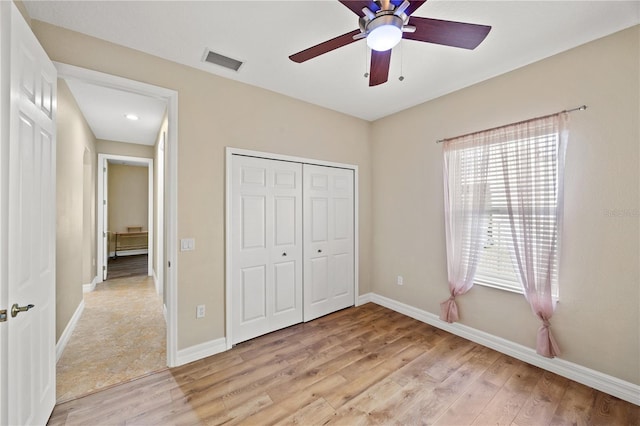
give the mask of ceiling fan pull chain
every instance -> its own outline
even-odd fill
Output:
[[[400,50],[400,72],[399,81],[401,81],[401,83],[404,79],[403,72],[403,41],[401,40],[398,46],[399,46]]]
[[[364,49],[365,55],[364,54],[365,60],[365,67],[364,78],[368,78],[369,77],[368,66],[368,47],[365,43],[364,45]]]

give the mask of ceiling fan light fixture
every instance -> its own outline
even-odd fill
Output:
[[[393,48],[400,42],[402,35],[403,20],[399,17],[394,15],[383,15],[377,17],[367,25],[367,45],[372,49],[378,51],[386,51]]]

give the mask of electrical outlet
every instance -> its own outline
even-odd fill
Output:
[[[205,305],[197,305],[196,316],[196,318],[201,318],[205,317]]]
[[[397,285],[403,285],[403,277],[400,275],[398,275],[397,278]]]

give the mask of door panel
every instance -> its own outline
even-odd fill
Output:
[[[307,279],[309,279],[308,284],[305,281],[305,291],[310,290],[310,305],[314,305],[319,303],[328,302],[328,290],[329,286],[328,279],[328,258],[325,256],[317,256],[309,260],[309,265],[311,269],[309,274],[307,275]]]
[[[266,218],[266,200],[265,196],[243,196],[241,200],[242,206],[242,246],[244,250],[255,248],[265,248],[266,240],[266,228],[265,224]]]
[[[296,309],[296,297],[297,293],[296,284],[296,262],[289,261],[280,263],[274,265],[275,300],[275,307],[274,314],[279,314]]]
[[[240,342],[302,321],[302,169],[301,164],[233,155],[232,160],[232,209],[232,235],[231,298],[232,344]]]
[[[275,203],[274,208],[274,220],[275,224],[274,235],[275,239],[274,244],[276,246],[285,246],[295,244],[296,230],[296,202],[300,202],[294,197],[276,197],[274,200]]]
[[[13,3],[0,5],[3,14],[10,9],[11,20],[10,39],[10,79],[11,101],[9,116],[8,227],[8,251],[1,254],[7,258],[7,267],[9,310],[14,302],[20,306],[32,304],[32,308],[14,317],[10,315],[6,324],[8,345],[8,377],[3,377],[11,386],[7,396],[8,407],[0,407],[7,415],[8,424],[45,424],[55,404],[55,153],[56,71]]]
[[[310,202],[311,214],[311,240],[315,243],[326,242],[328,237],[328,200],[325,198],[311,198]]]
[[[354,258],[354,186],[353,170],[304,164],[303,168],[304,190],[303,198],[305,239],[304,246],[304,321],[308,321],[355,304]]]
[[[242,317],[242,325],[255,320],[266,318],[266,264],[242,269],[242,298],[243,302]]]

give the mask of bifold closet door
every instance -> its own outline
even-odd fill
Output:
[[[354,170],[304,164],[303,168],[304,252],[304,322],[308,321],[338,310],[354,305]]]
[[[296,163],[233,155],[232,160],[232,319],[232,344],[238,343],[301,322],[303,310],[302,295],[303,246],[302,235],[302,164]]]

